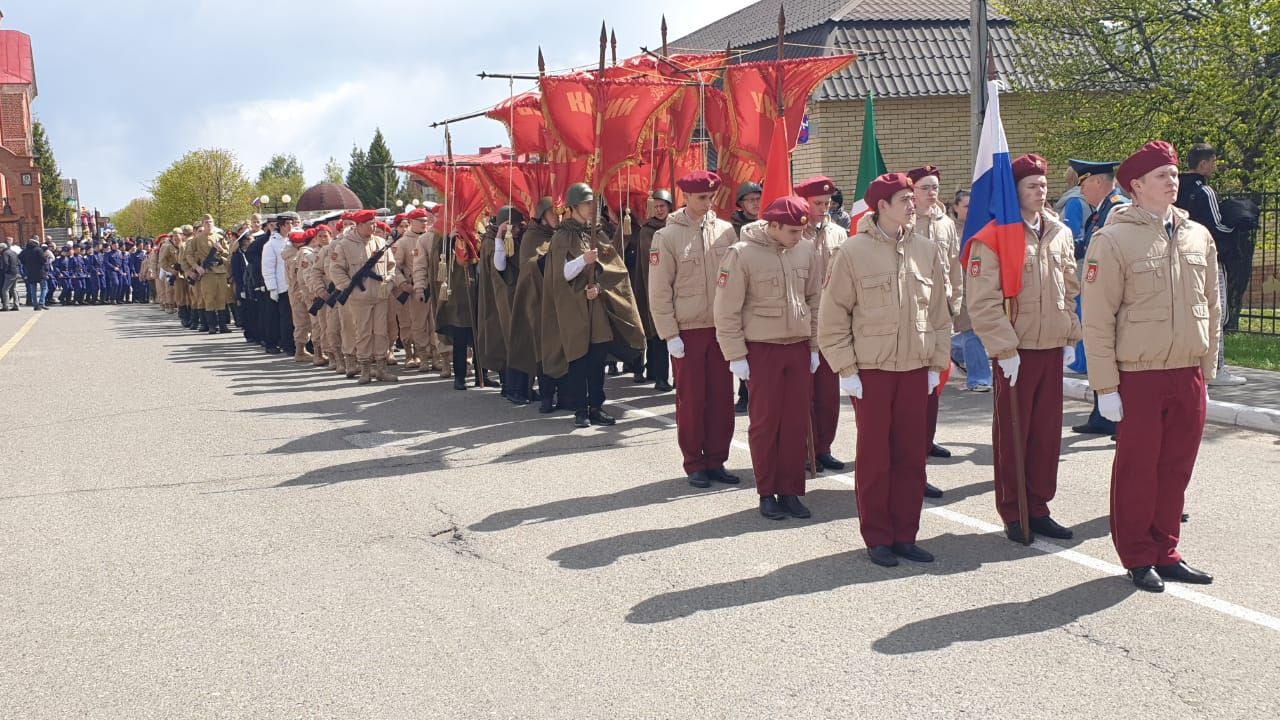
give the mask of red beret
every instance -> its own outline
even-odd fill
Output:
[[[393,227],[398,226],[401,222],[405,220],[405,214],[401,213],[394,216],[390,224]]]
[[[913,184],[926,177],[931,176],[935,177],[941,182],[941,175],[938,167],[931,165],[925,165],[925,166],[911,170],[907,174]]]
[[[1154,170],[1169,165],[1179,165],[1179,158],[1177,152],[1170,143],[1163,141],[1152,141],[1121,163],[1117,170],[1116,176],[1119,183],[1126,193],[1132,193],[1132,181],[1140,178]]]
[[[318,233],[318,229],[314,227],[306,230],[305,235],[306,239],[308,242],[314,239]]]
[[[721,178],[714,172],[703,170],[695,170],[680,178],[677,183],[678,187],[683,191],[690,194],[708,193],[717,191],[721,185]]]
[[[308,239],[305,232],[301,231],[290,233],[288,238],[291,243],[296,244],[304,244]]]
[[[835,193],[837,189],[834,183],[828,178],[824,176],[816,176],[803,181],[794,187],[794,191],[797,196],[805,198],[810,198],[823,195],[831,195]]]
[[[802,197],[794,196],[786,196],[775,199],[760,215],[763,220],[791,226],[803,226],[808,224],[811,211],[808,201]]]
[[[382,221],[378,221],[375,225],[376,228],[382,230],[383,232],[390,233],[392,229],[387,223]]]
[[[346,218],[347,219],[357,224],[369,222],[375,219],[376,215],[376,211],[368,209],[361,210],[350,212]]]
[[[331,234],[335,231],[327,224],[322,223],[314,227],[313,229],[317,234],[322,231],[327,232]]]
[[[1048,162],[1041,156],[1030,152],[1015,159],[1012,164],[1013,176],[1016,183],[1027,177],[1047,175],[1048,171]]]
[[[882,200],[888,203],[897,192],[904,190],[913,190],[914,182],[905,174],[899,173],[889,173],[880,176],[870,184],[864,196],[865,201],[870,209],[874,212],[878,209],[878,202]]]
[[[429,215],[428,211],[420,207],[414,209],[405,215],[404,218],[411,221],[413,220],[426,219]]]
[[[345,227],[348,219],[345,217],[339,219],[336,225],[336,231],[338,232],[342,231]]]

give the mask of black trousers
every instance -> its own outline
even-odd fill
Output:
[[[647,342],[646,357],[646,375],[648,380],[669,382],[670,376],[670,359],[666,341],[659,338],[649,338]]]
[[[510,368],[503,372],[503,393],[510,398],[528,399],[530,392],[530,378],[528,374],[522,371]]]
[[[268,293],[259,293],[257,302],[258,310],[259,329],[260,333],[258,338],[265,348],[270,349],[278,348],[280,341],[279,312],[275,301],[272,301]]]
[[[474,343],[474,336],[471,327],[464,328],[452,327],[450,331],[452,342],[452,360],[454,376],[465,380],[467,373],[467,365],[468,347]]]
[[[604,372],[605,362],[608,355],[607,344],[603,343],[590,344],[587,353],[583,356],[570,362],[567,376],[561,380],[562,397],[566,397],[568,404],[576,410],[584,410],[601,407],[606,400],[604,390]]]
[[[278,314],[279,338],[279,345],[286,353],[293,354],[296,350],[293,334],[294,330],[291,305],[288,292],[281,292],[276,303],[276,310]]]
[[[559,381],[543,373],[539,372],[537,377],[539,393],[545,398],[553,398],[559,386]]]

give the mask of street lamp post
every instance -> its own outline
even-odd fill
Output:
[[[285,194],[279,198],[279,202],[273,202],[270,196],[265,194],[257,198],[259,208],[270,214],[277,214],[287,210],[292,201],[291,195]]]

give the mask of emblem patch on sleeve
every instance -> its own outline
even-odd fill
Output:
[[[730,275],[727,270],[721,269],[718,276],[717,283],[717,287],[723,288],[727,286],[729,279]]]
[[[660,259],[660,252],[656,250],[652,250],[649,255],[649,263],[651,266],[655,266],[659,265]]]
[[[969,273],[971,277],[979,277],[981,273],[981,267],[982,263],[981,258],[976,258],[971,260]]]
[[[1098,262],[1095,260],[1090,260],[1088,263],[1087,269],[1085,277],[1086,282],[1093,283],[1097,279],[1098,273]]]

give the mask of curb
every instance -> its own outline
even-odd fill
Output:
[[[1280,410],[1275,410],[1210,399],[1207,403],[1207,420],[1218,424],[1231,425],[1259,431],[1280,434]],[[1063,379],[1064,397],[1088,403],[1093,402],[1087,381],[1069,377]]]

